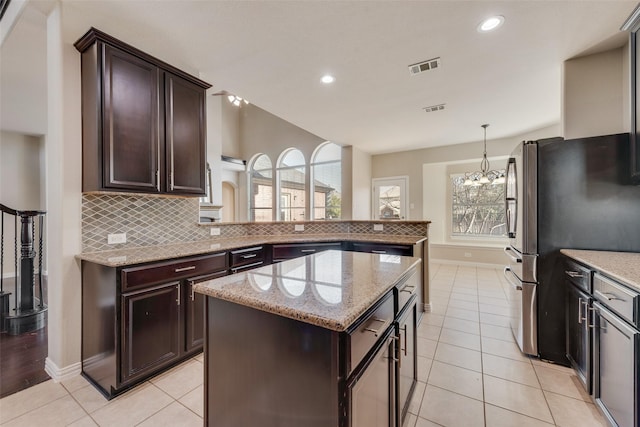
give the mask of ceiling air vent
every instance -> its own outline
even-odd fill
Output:
[[[423,110],[428,113],[431,112],[444,110],[446,104],[439,104],[437,105],[430,106],[426,107],[423,107]]]
[[[414,75],[439,68],[441,64],[440,56],[436,58],[430,59],[422,62],[411,65],[409,65],[409,70],[411,75]]]

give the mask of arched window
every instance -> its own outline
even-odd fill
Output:
[[[254,159],[249,170],[249,208],[250,220],[258,222],[263,221],[273,221],[273,169],[271,159],[265,154],[259,154]]]
[[[314,153],[311,160],[311,175],[312,209],[313,215],[312,219],[316,220],[331,219],[341,219],[342,171],[342,147],[332,142],[326,142],[319,146]]]
[[[278,186],[278,211],[277,220],[282,221],[302,221],[306,219],[305,213],[306,203],[306,191],[305,178],[306,168],[304,155],[299,149],[288,149],[281,154],[280,160],[277,166]]]

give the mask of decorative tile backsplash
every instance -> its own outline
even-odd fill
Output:
[[[199,202],[197,198],[158,197],[133,194],[129,195],[117,194],[84,194],[82,200],[82,240],[83,252],[89,252],[202,240],[209,238],[209,229],[198,226]],[[107,236],[114,233],[126,233],[127,243],[107,245]]]
[[[90,252],[207,240],[212,240],[252,235],[325,234],[343,234],[347,233],[366,234],[427,235],[428,222],[353,221],[310,221],[298,223],[277,222],[263,223],[219,223],[199,225],[199,203],[198,198],[173,197],[139,194],[117,193],[86,193],[82,199],[82,242],[83,252]],[[107,235],[115,233],[126,233],[127,242],[123,244],[107,244]],[[220,236],[210,236],[211,226],[220,228]],[[383,225],[383,231],[373,231],[373,223]],[[304,231],[294,231],[295,224],[304,224]]]

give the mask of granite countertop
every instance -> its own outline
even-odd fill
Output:
[[[193,285],[195,291],[206,295],[297,320],[339,332],[344,331],[370,307],[393,287],[408,270],[421,262],[420,258],[399,256],[329,250],[304,257],[293,259]]]
[[[110,267],[117,267],[171,259],[195,255],[236,249],[255,245],[268,244],[314,242],[355,241],[379,243],[413,245],[426,240],[425,236],[390,235],[386,234],[367,234],[344,233],[340,234],[310,234],[276,235],[246,236],[226,238],[220,238],[208,240],[165,245],[150,246],[97,252],[84,253],[76,255],[77,259],[83,260]]]
[[[621,282],[640,292],[640,253],[602,251],[562,249],[561,253],[590,266],[608,276]]]

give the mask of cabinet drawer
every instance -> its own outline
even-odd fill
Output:
[[[417,274],[417,270],[413,269],[409,274],[407,278],[396,285],[394,291],[396,294],[396,298],[397,304],[395,308],[395,313],[396,315],[403,310],[412,297],[418,293],[420,285],[419,274]]]
[[[178,261],[174,261],[121,269],[122,293],[130,290],[174,280],[178,280],[190,277],[199,276],[227,269],[227,253],[223,252],[210,255],[190,258]]]
[[[243,249],[231,251],[231,260],[230,265],[232,269],[249,264],[253,264],[264,261],[264,246],[257,246],[255,247],[245,248]]]
[[[383,297],[384,301],[359,324],[356,329],[349,333],[350,347],[350,362],[349,373],[355,369],[365,356],[375,345],[378,340],[392,323],[394,319],[394,302],[393,293],[389,292],[386,296]]]
[[[353,251],[392,255],[413,256],[413,247],[410,245],[396,245],[388,244],[368,243],[364,243],[354,242],[350,245]]]
[[[569,259],[565,260],[565,275],[568,281],[569,281],[587,293],[591,293],[591,272],[588,268],[581,265]]]
[[[338,250],[342,250],[342,244],[338,242],[333,243],[314,243],[292,244],[280,244],[272,246],[272,254],[274,262],[308,255],[330,249]]]
[[[632,324],[636,326],[640,326],[638,315],[638,309],[640,302],[640,294],[596,272],[594,275],[594,297],[608,307]]]

